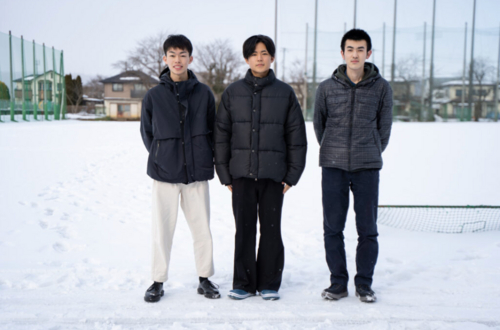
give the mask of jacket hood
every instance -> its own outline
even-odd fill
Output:
[[[264,88],[264,87],[273,83],[276,79],[274,72],[271,68],[268,74],[266,77],[260,78],[253,76],[251,69],[248,69],[244,79],[246,83],[252,86],[255,90],[259,90]]]
[[[194,88],[199,82],[196,76],[192,71],[188,69],[188,80],[179,82],[175,82],[171,79],[170,74],[170,69],[167,67],[161,72],[160,77],[160,84],[161,84],[169,88],[173,92],[179,93],[179,98],[182,100],[186,99],[191,92]]]
[[[365,81],[369,80],[371,78],[376,78],[378,79],[380,77],[379,70],[373,63],[365,62],[364,67],[364,75],[362,79],[358,84]],[[348,77],[346,73],[346,68],[347,68],[346,64],[341,64],[333,73],[332,78],[336,77],[341,80],[351,84],[351,80]]]

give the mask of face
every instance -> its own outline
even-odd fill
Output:
[[[371,55],[373,51],[367,51],[367,44],[365,40],[356,41],[347,39],[345,43],[345,48],[344,46],[345,51],[341,51],[341,54],[346,63],[347,67],[352,70],[363,70],[365,62]]]
[[[175,48],[168,48],[166,55],[163,56],[163,60],[165,64],[169,67],[171,73],[179,76],[183,76],[187,74],[188,66],[193,61],[193,57],[189,56],[189,52],[186,50]]]
[[[260,42],[256,45],[254,52],[250,55],[248,59],[245,59],[246,63],[249,65],[252,72],[255,76],[265,76],[269,70],[271,65],[274,61],[274,57],[269,54],[264,43]]]

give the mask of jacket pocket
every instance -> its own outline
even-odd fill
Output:
[[[357,98],[356,115],[361,118],[366,119],[370,121],[376,120],[378,109],[378,98],[365,95],[359,95]]]
[[[193,155],[195,168],[206,169],[213,169],[214,164],[213,159],[213,149],[212,144],[209,137],[209,134],[202,134],[200,135],[192,136],[191,141],[192,141]]]
[[[154,162],[166,175],[165,179],[175,179],[181,176],[184,169],[184,161],[183,152],[180,143],[180,139],[172,138],[174,139],[169,139],[157,140],[155,145],[154,156]]]

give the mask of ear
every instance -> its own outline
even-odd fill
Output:
[[[189,61],[188,65],[189,64],[191,64],[193,60],[193,56],[190,56]]]
[[[245,62],[249,65],[250,65],[249,60],[245,58]]]
[[[343,50],[340,51],[340,52],[343,59],[344,60],[345,60],[345,56]]]
[[[371,50],[367,52],[367,56],[366,59],[369,59],[372,54],[373,50]]]
[[[273,57],[271,57],[271,63],[274,63],[275,58]]]
[[[162,61],[166,64],[164,65],[167,65],[167,57],[164,55],[162,59],[164,60]]]

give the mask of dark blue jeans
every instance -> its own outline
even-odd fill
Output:
[[[324,236],[326,256],[326,260],[331,273],[330,282],[347,285],[349,277],[347,270],[343,230],[345,226],[349,203],[349,189],[353,191],[354,201],[354,209],[356,216],[356,226],[358,234],[358,243],[356,253],[356,259],[357,273],[354,279],[355,285],[364,284],[372,285],[374,270],[378,256],[377,225],[377,216],[379,181],[379,170],[365,170],[354,172],[350,172],[338,169],[323,167],[322,172],[322,183],[324,223]]]

